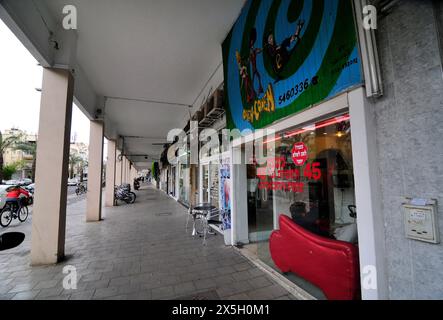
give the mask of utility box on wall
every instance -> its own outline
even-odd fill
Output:
[[[413,199],[407,198],[405,203],[403,204],[405,229],[407,238],[420,241],[436,244],[440,243],[439,229],[437,215],[437,208],[438,210],[437,200],[433,200]]]

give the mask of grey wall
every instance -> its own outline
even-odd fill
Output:
[[[443,237],[443,85],[442,74],[432,0],[403,0],[390,14],[379,21],[378,42],[384,81],[385,96],[374,103],[377,132],[377,139],[382,199],[382,211],[385,223],[386,255],[386,262],[388,273],[390,299],[443,299],[443,245],[434,245],[406,239],[404,228],[401,205],[404,197],[438,198],[439,204],[439,227]]]

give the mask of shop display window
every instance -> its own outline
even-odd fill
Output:
[[[269,248],[269,238],[273,230],[278,230],[279,215],[285,215],[291,218],[293,222],[310,232],[321,237],[358,244],[355,199],[352,152],[350,117],[347,113],[336,117],[280,132],[271,140],[265,141],[266,148],[271,157],[267,156],[267,161],[260,166],[261,160],[247,167],[248,187],[248,213],[250,241],[254,243],[256,253],[261,260],[274,267]],[[310,291],[315,291],[310,284],[294,276],[291,280]]]

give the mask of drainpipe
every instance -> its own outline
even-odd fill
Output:
[[[364,16],[363,11],[363,7],[370,5],[369,0],[354,0],[354,9],[360,49],[366,89],[366,94],[368,98],[375,97],[379,97],[383,95],[383,90],[380,66],[375,34],[375,30],[366,30],[363,25]]]

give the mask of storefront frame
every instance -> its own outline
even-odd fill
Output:
[[[362,292],[362,299],[367,300],[382,299],[387,296],[386,270],[384,262],[384,238],[383,234],[384,226],[381,214],[380,196],[378,185],[378,172],[376,162],[377,151],[373,111],[369,102],[366,97],[366,93],[364,87],[358,87],[345,93],[271,125],[266,128],[278,132],[346,112],[350,114],[350,119],[352,131],[352,151],[354,162],[355,194],[358,213],[357,225],[359,237],[359,246]],[[246,176],[246,164],[236,165],[231,168],[233,190],[232,209],[232,241],[234,245],[241,243],[249,243],[247,208],[245,204]],[[231,160],[244,143],[245,144],[264,137],[250,135],[237,139],[231,144]]]

